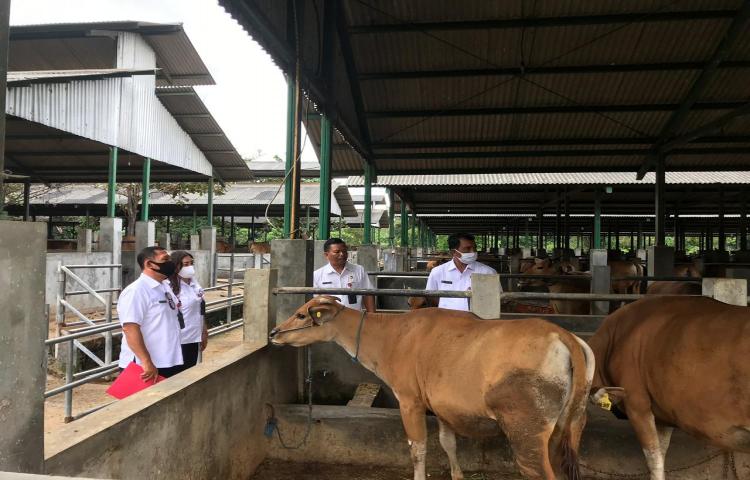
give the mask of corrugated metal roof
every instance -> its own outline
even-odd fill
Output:
[[[683,103],[705,65],[716,55],[720,43],[745,3],[740,0],[684,0],[679,2],[640,0],[619,3],[584,0],[535,3],[433,0],[343,2],[331,54],[333,81],[322,85],[319,29],[310,15],[304,18],[301,61],[308,95],[319,109],[328,112],[351,143],[374,163],[379,174],[544,171],[638,171],[657,144],[668,139],[659,136]],[[695,129],[750,101],[750,28],[743,28],[690,113],[674,131],[676,135]],[[285,2],[238,0],[219,0],[289,74],[294,66],[294,54],[288,45],[289,13]],[[710,147],[693,142],[669,154],[666,163],[672,170],[750,169],[750,126],[740,120],[712,133],[728,139]],[[497,148],[495,155],[472,156],[471,142],[500,145],[505,139],[525,140],[528,144],[511,149]],[[343,149],[334,153],[333,174],[351,173],[363,168]],[[442,149],[443,157],[423,156],[425,143],[457,141],[458,145]],[[399,152],[383,148],[383,143],[410,142]],[[635,138],[644,140],[637,150],[616,140]],[[580,138],[575,155],[557,153]],[[319,136],[312,124],[311,137]],[[533,140],[543,140],[537,148]]]
[[[515,174],[425,175],[378,175],[376,185],[381,187],[402,186],[438,186],[513,185],[578,185],[655,184],[655,177],[653,173],[648,173],[641,182],[637,180],[632,172],[604,172],[602,173],[537,173]],[[666,184],[750,184],[750,170],[739,172],[666,172]],[[355,187],[364,186],[364,178],[360,176],[351,176],[346,180],[349,186]]]
[[[67,82],[73,80],[85,80],[118,77],[129,77],[137,75],[153,75],[157,72],[153,69],[114,68],[114,69],[63,70],[41,71],[11,71],[7,73],[7,82],[8,86],[19,86],[28,85],[34,83],[44,83]]]
[[[158,85],[212,85],[216,83],[190,40],[179,23],[156,23],[132,21],[115,22],[92,22],[20,25],[10,26],[9,70],[69,70],[99,68],[111,68],[115,66],[116,40],[112,38],[111,32],[135,33],[144,37],[156,54],[156,66],[161,69]]]

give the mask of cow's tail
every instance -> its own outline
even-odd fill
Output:
[[[580,361],[580,356],[571,351],[572,374],[571,391],[564,409],[567,414],[563,416],[562,435],[560,440],[561,464],[562,471],[568,480],[579,480],[583,478],[580,471],[578,460],[578,449],[582,432],[586,419],[585,415],[586,403],[593,380],[595,367],[595,359],[594,354],[588,344],[578,337],[573,335],[583,355],[583,366]],[[581,374],[581,368],[585,373]]]

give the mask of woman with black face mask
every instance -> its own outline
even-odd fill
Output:
[[[177,251],[172,253],[171,257],[177,269],[169,279],[173,293],[179,298],[179,314],[183,317],[184,327],[181,331],[181,343],[184,363],[183,370],[196,365],[199,353],[206,348],[208,337],[208,332],[204,317],[205,313],[204,291],[195,278],[194,258],[188,251]]]
[[[140,277],[124,289],[120,295],[117,305],[118,316],[123,329],[123,337],[119,361],[120,368],[126,368],[132,361],[144,368],[141,377],[144,381],[155,381],[158,375],[169,377],[179,372],[182,368],[183,360],[180,338],[180,323],[178,317],[178,301],[166,279],[175,272],[176,268],[167,251],[159,247],[147,247],[138,254],[137,261],[142,270]]]

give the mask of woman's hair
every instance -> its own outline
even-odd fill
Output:
[[[179,295],[180,291],[181,279],[178,274],[183,267],[182,260],[186,257],[194,258],[189,252],[181,250],[173,252],[170,256],[171,260],[176,264],[176,268],[174,274],[169,277],[170,284],[173,291],[175,295]]]

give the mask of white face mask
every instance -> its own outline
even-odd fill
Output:
[[[475,263],[477,259],[478,254],[475,252],[471,252],[465,253],[457,252],[461,254],[462,255],[458,258],[460,262],[467,265]]]
[[[194,277],[195,273],[195,271],[194,266],[190,265],[191,266],[184,266],[178,273],[178,275],[182,278],[186,279],[190,279]]]

